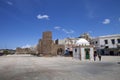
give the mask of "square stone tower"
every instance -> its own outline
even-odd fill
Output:
[[[42,39],[45,40],[52,40],[52,32],[50,31],[46,31],[48,32],[43,32]]]
[[[53,41],[52,40],[52,32],[50,31],[45,31],[47,32],[43,32],[42,39],[40,39],[38,46],[39,46],[38,49],[38,53],[45,55],[50,55],[51,54]]]
[[[45,31],[47,32],[43,32],[42,39],[40,39],[38,44],[37,47],[38,55],[41,54],[44,56],[49,55],[47,56],[51,55],[49,56],[53,56],[57,55],[57,52],[60,47],[63,51],[64,49],[64,45],[59,45],[54,43],[52,39],[52,32],[50,31]]]

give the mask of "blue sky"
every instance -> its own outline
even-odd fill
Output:
[[[11,48],[13,49],[17,47],[29,46],[30,45],[35,45],[38,43],[38,39],[40,39],[43,31],[52,31],[53,33],[53,39],[62,39],[66,37],[77,37],[81,34],[85,32],[89,32],[91,36],[95,36],[93,37],[99,36],[115,34],[120,34],[120,0],[0,0],[0,48]]]

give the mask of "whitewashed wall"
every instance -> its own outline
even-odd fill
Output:
[[[78,48],[73,48],[73,58],[77,59],[81,59],[83,61],[87,59],[85,59],[86,55],[85,57],[86,54],[84,48],[85,50],[84,46],[83,48],[76,47]],[[94,53],[94,50],[92,46],[90,49],[90,60],[94,60],[94,55],[93,57]],[[76,53],[75,50],[75,49],[77,49]],[[80,55],[81,52],[81,57]]]
[[[90,60],[94,60],[94,49],[92,48],[90,48]]]
[[[120,39],[120,35],[111,35],[109,36],[101,36],[97,38],[94,38],[93,41],[96,48],[100,49],[104,49],[106,47],[104,46],[109,46],[109,48],[117,48],[118,43],[119,44],[117,40],[118,39]],[[112,44],[111,39],[114,39],[115,40],[115,44]],[[105,44],[104,40],[108,40],[108,44]],[[97,40],[97,45],[96,43]]]
[[[81,60],[85,60],[85,52],[84,48],[80,48],[81,50]]]
[[[73,48],[73,58],[78,59],[80,59],[80,49],[78,48]],[[75,49],[77,49],[76,53],[75,50]]]

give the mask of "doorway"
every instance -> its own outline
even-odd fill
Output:
[[[87,48],[85,50],[85,59],[90,59],[90,50],[91,49]]]
[[[63,55],[63,49],[62,48],[58,48],[57,53],[57,55]]]
[[[112,55],[114,55],[114,51],[110,51],[110,55],[114,56]]]

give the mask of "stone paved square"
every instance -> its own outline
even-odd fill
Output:
[[[101,62],[97,61],[96,62],[92,61],[82,61],[76,60],[71,57],[37,57],[29,55],[10,55],[6,56],[1,56],[0,59],[0,80],[120,80],[120,64],[117,63],[120,62],[120,57],[118,56],[103,56]]]

